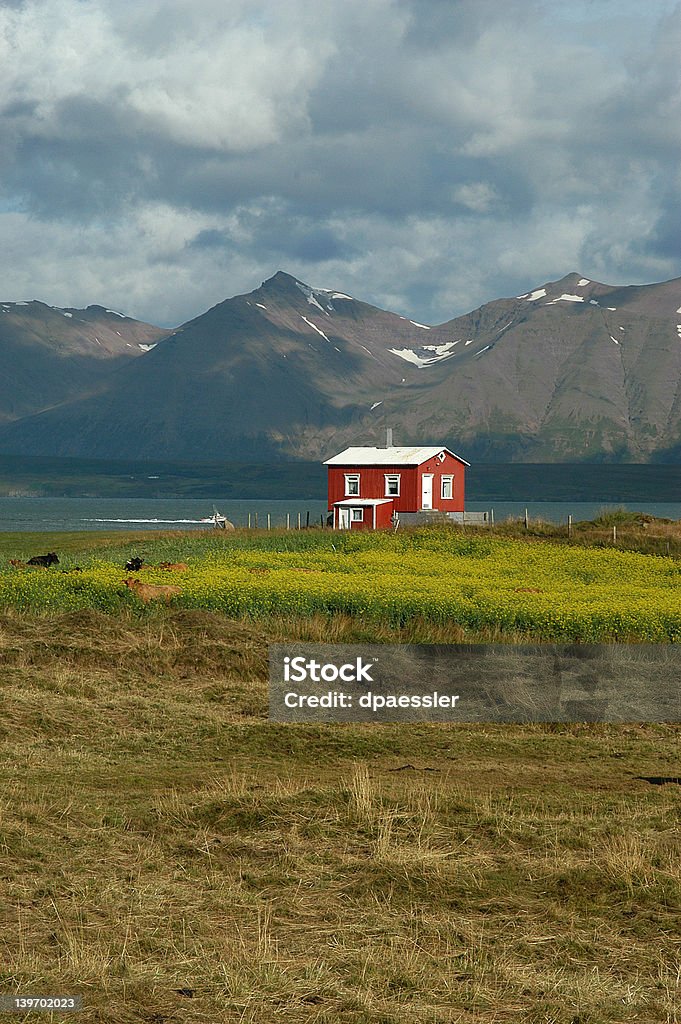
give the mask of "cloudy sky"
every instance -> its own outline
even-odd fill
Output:
[[[606,283],[643,283],[681,276],[681,3],[669,0],[293,0],[3,0],[0,4],[0,299],[38,298],[61,307],[101,303],[157,323],[174,325],[284,269],[315,286],[335,288],[424,322],[437,323],[503,295],[518,294],[574,270]]]

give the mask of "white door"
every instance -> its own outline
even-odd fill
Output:
[[[433,474],[423,474],[422,479],[422,493],[421,508],[425,510],[432,509],[433,491]]]
[[[338,529],[349,529],[350,523],[350,510],[347,508],[338,508]]]

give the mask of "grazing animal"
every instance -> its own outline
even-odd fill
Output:
[[[135,572],[140,570],[145,559],[134,556],[127,561],[125,566],[125,570],[129,572]]]
[[[188,564],[180,562],[181,563],[160,562],[158,568],[163,570],[170,571],[170,570],[179,571],[188,571]]]
[[[15,568],[27,568],[27,563],[21,560],[17,559],[10,559],[9,564]]]
[[[27,564],[30,566],[35,566],[48,567],[54,564],[59,564],[59,560],[56,554],[54,552],[43,555],[34,556],[28,560]]]
[[[163,585],[161,586],[146,584],[134,578],[129,578],[124,581],[124,585],[134,592],[145,604],[153,600],[163,600],[166,604],[170,604],[171,598],[182,593],[180,587],[169,585]]]

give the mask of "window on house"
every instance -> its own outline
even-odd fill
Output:
[[[364,517],[364,512],[363,508],[353,508],[351,511],[351,518],[353,522],[362,522]]]
[[[441,497],[444,499],[451,499],[453,496],[453,476],[450,475],[441,477]]]
[[[360,492],[360,474],[345,474],[345,492],[346,496],[359,496]]]
[[[400,474],[385,474],[385,497],[400,496]]]

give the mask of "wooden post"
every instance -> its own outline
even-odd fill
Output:
[[[254,526],[256,530],[258,527],[258,515],[257,510],[254,514]]]
[[[302,513],[298,512],[297,517],[297,529],[300,530],[301,528],[301,514]]]
[[[612,534],[613,544],[617,544],[617,529],[616,525],[613,525],[613,530]]]
[[[570,513],[568,516],[568,538],[570,539],[572,536],[572,516]]]
[[[248,516],[248,528],[250,531],[251,527],[251,514],[249,511]]]
[[[290,528],[290,514],[288,511],[286,514],[286,529],[289,530]]]
[[[325,525],[324,521],[324,517],[323,513],[321,514],[320,515],[320,525],[322,530],[324,529]]]
[[[310,514],[309,510],[307,510],[306,517],[306,528],[309,528],[310,522]]]
[[[271,515],[268,511],[267,516],[267,531],[271,530]]]
[[[490,523],[491,527],[494,527],[494,510],[495,509],[491,508],[490,513]]]
[[[529,509],[525,508],[524,520],[524,524],[526,531],[528,528],[528,510]]]
[[[668,557],[670,554],[670,543],[668,539],[666,542],[666,553]]]

